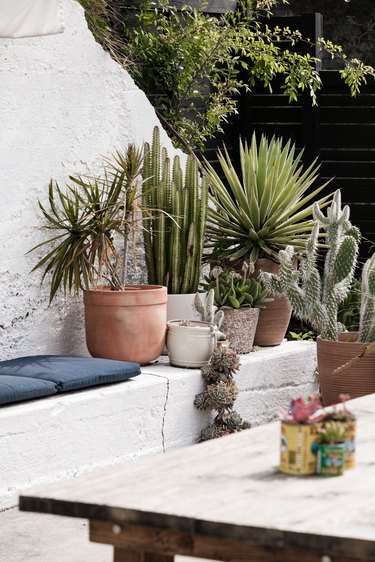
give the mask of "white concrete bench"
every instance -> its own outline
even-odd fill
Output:
[[[159,362],[143,368],[140,376],[128,381],[1,407],[0,412],[0,455],[2,469],[0,475],[0,509],[16,505],[18,494],[31,485],[65,479],[112,464],[132,461],[139,457],[194,443],[203,427],[209,421],[209,414],[199,412],[193,405],[194,395],[202,390],[203,384],[199,370],[172,368],[163,357]],[[305,396],[317,390],[315,374],[315,344],[303,342],[287,342],[278,347],[264,348],[241,358],[241,369],[236,379],[240,393],[235,407],[244,418],[254,424],[264,423],[274,418],[276,407],[280,405],[286,406],[291,397]]]

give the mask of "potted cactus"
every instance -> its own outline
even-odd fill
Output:
[[[335,421],[328,421],[318,430],[317,439],[317,443],[315,447],[316,451],[317,474],[324,476],[338,476],[343,474],[345,465],[345,454],[346,450],[345,445],[345,429],[342,424]]]
[[[212,287],[204,296],[198,292],[196,293],[194,301],[194,307],[200,317],[200,320],[213,324],[216,328],[216,336],[218,347],[222,347],[229,344],[225,334],[220,330],[224,320],[224,313],[222,310],[218,310],[215,305],[214,290]]]
[[[167,340],[166,344],[169,356],[170,364],[177,367],[192,368],[200,367],[209,360],[216,346],[216,327],[208,322],[193,320],[169,320],[167,323]]]
[[[144,149],[143,182],[142,189],[144,209],[143,217],[145,222],[144,242],[148,279],[149,284],[162,284],[168,287],[168,302],[167,319],[197,319],[198,315],[194,310],[193,303],[200,279],[207,210],[208,191],[206,178],[200,177],[197,160],[191,156],[186,157],[185,171],[183,172],[179,156],[175,156],[172,164],[165,148],[160,146],[160,133],[158,127],[154,127],[152,144],[145,143]]]
[[[244,275],[242,275],[230,268],[223,269],[217,266],[211,270],[210,274],[204,277],[203,287],[208,291],[214,290],[214,302],[219,311],[222,311],[224,318],[221,326],[229,341],[231,346],[239,353],[248,353],[252,350],[260,309],[267,301],[272,299],[267,299],[268,290],[259,282],[252,278],[248,277],[248,273],[250,266],[245,262],[243,267]]]
[[[354,276],[360,238],[360,231],[351,224],[349,219],[350,211],[348,205],[341,209],[341,195],[339,189],[334,195],[333,200],[325,216],[316,203],[313,210],[315,222],[314,228],[307,242],[303,260],[298,271],[293,270],[293,262],[295,257],[294,248],[290,246],[279,252],[280,268],[280,275],[263,273],[261,277],[270,291],[275,294],[284,294],[292,305],[295,313],[299,318],[309,322],[320,335],[317,339],[318,368],[322,399],[325,406],[338,402],[339,395],[343,393],[349,394],[353,398],[375,392],[375,254],[365,263],[362,272],[359,332],[342,332],[337,316],[340,303],[344,300],[350,289]],[[317,244],[320,228],[324,230],[326,241],[329,249],[325,257],[324,270],[321,276],[317,266]]]

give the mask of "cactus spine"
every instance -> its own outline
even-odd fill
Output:
[[[200,275],[207,211],[208,189],[206,177],[200,178],[197,161],[191,156],[187,156],[185,175],[182,170],[179,157],[175,155],[172,165],[165,149],[160,147],[160,129],[154,127],[152,144],[146,143],[144,148],[143,185],[143,216],[145,224],[144,235],[144,242],[149,283],[165,285],[172,294],[192,293],[197,291]]]
[[[334,193],[333,201],[327,211],[327,217],[322,213],[318,205],[314,204],[313,213],[315,225],[306,245],[306,258],[298,271],[293,270],[294,250],[292,245],[279,252],[280,268],[280,274],[276,276],[272,274],[263,273],[261,278],[272,293],[284,293],[289,300],[297,317],[309,321],[316,330],[323,338],[337,341],[340,328],[337,321],[338,307],[348,294],[354,275],[360,238],[360,231],[350,223],[349,218],[350,211],[347,205],[341,211],[341,194],[339,190]],[[324,229],[326,241],[329,247],[325,260],[324,271],[321,277],[317,265],[317,246],[320,226]]]

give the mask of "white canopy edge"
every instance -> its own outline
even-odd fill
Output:
[[[0,0],[0,38],[15,38],[41,36],[62,33],[64,29],[63,0]]]

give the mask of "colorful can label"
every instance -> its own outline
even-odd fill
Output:
[[[345,465],[345,443],[341,444],[319,444],[317,450],[317,473],[323,476],[338,476],[343,474]]]
[[[311,448],[316,441],[318,430],[321,425],[320,423],[312,425],[293,424],[285,422],[281,422],[280,463],[279,468],[281,472],[298,475],[307,475],[316,473],[316,456]]]

